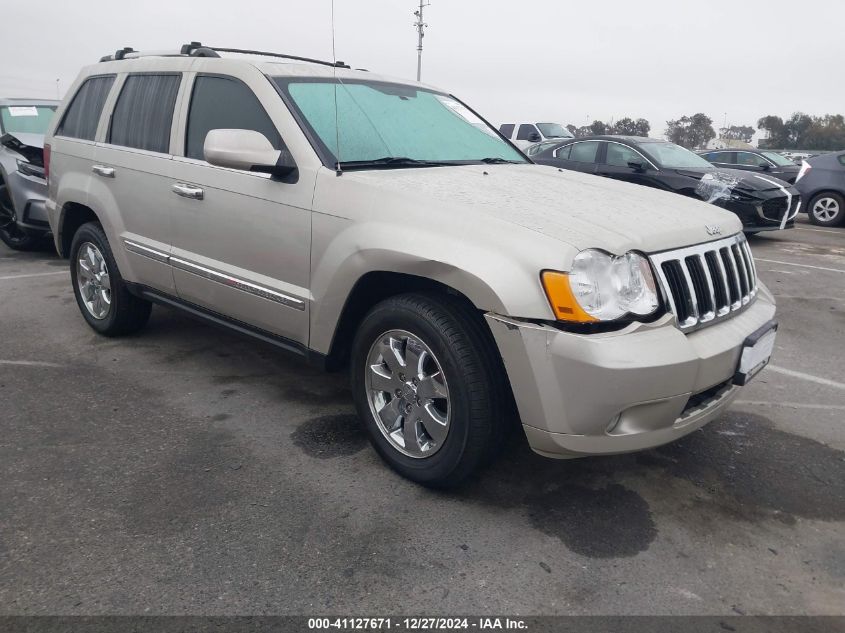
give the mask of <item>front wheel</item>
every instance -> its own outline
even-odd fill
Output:
[[[458,485],[496,454],[503,438],[509,412],[509,386],[493,341],[479,315],[461,300],[444,294],[407,294],[388,299],[374,307],[361,324],[353,342],[351,376],[356,407],[376,450],[389,465],[403,476],[424,485],[443,488]]]
[[[92,222],[83,225],[74,236],[70,251],[70,267],[73,289],[81,313],[91,328],[106,336],[117,336],[129,334],[141,329],[146,324],[151,312],[151,303],[135,296],[130,293],[117,267],[107,238],[101,226]]]
[[[817,195],[811,200],[808,210],[809,218],[810,222],[816,225],[828,227],[841,226],[845,220],[845,201],[841,195],[831,192]]]

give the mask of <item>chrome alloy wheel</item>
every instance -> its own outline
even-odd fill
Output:
[[[365,372],[365,384],[370,409],[381,432],[391,445],[404,455],[415,458],[430,457],[442,447],[448,435],[451,413],[448,385],[440,363],[428,346],[412,333],[401,330],[392,330],[380,335],[369,350]]]
[[[78,250],[77,267],[77,285],[86,308],[95,319],[101,320],[106,318],[111,308],[111,283],[105,260],[100,250],[93,244],[85,241]]]
[[[837,200],[831,197],[822,197],[816,201],[812,208],[812,212],[815,218],[820,221],[828,222],[834,219],[841,211],[839,203]]]

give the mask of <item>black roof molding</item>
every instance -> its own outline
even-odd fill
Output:
[[[161,51],[145,53],[141,51],[137,51],[130,47],[126,47],[117,51],[112,55],[101,57],[100,62],[117,61],[127,59],[131,54],[131,58],[136,58],[150,56],[182,56],[220,58],[220,52],[272,57],[323,65],[331,67],[350,69],[350,66],[341,61],[328,61],[286,54],[245,49],[203,46],[201,42],[194,41],[182,45],[178,51],[170,52],[161,52]]]

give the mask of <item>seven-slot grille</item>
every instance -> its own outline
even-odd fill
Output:
[[[669,308],[676,317],[679,327],[686,331],[707,325],[725,318],[750,303],[755,296],[758,288],[756,270],[749,246],[742,233],[729,238],[685,248],[657,254],[650,257],[660,280]]]

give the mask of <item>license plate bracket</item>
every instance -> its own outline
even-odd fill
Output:
[[[752,380],[769,362],[773,353],[778,323],[772,319],[746,338],[743,344],[733,381],[735,385],[743,386]]]

